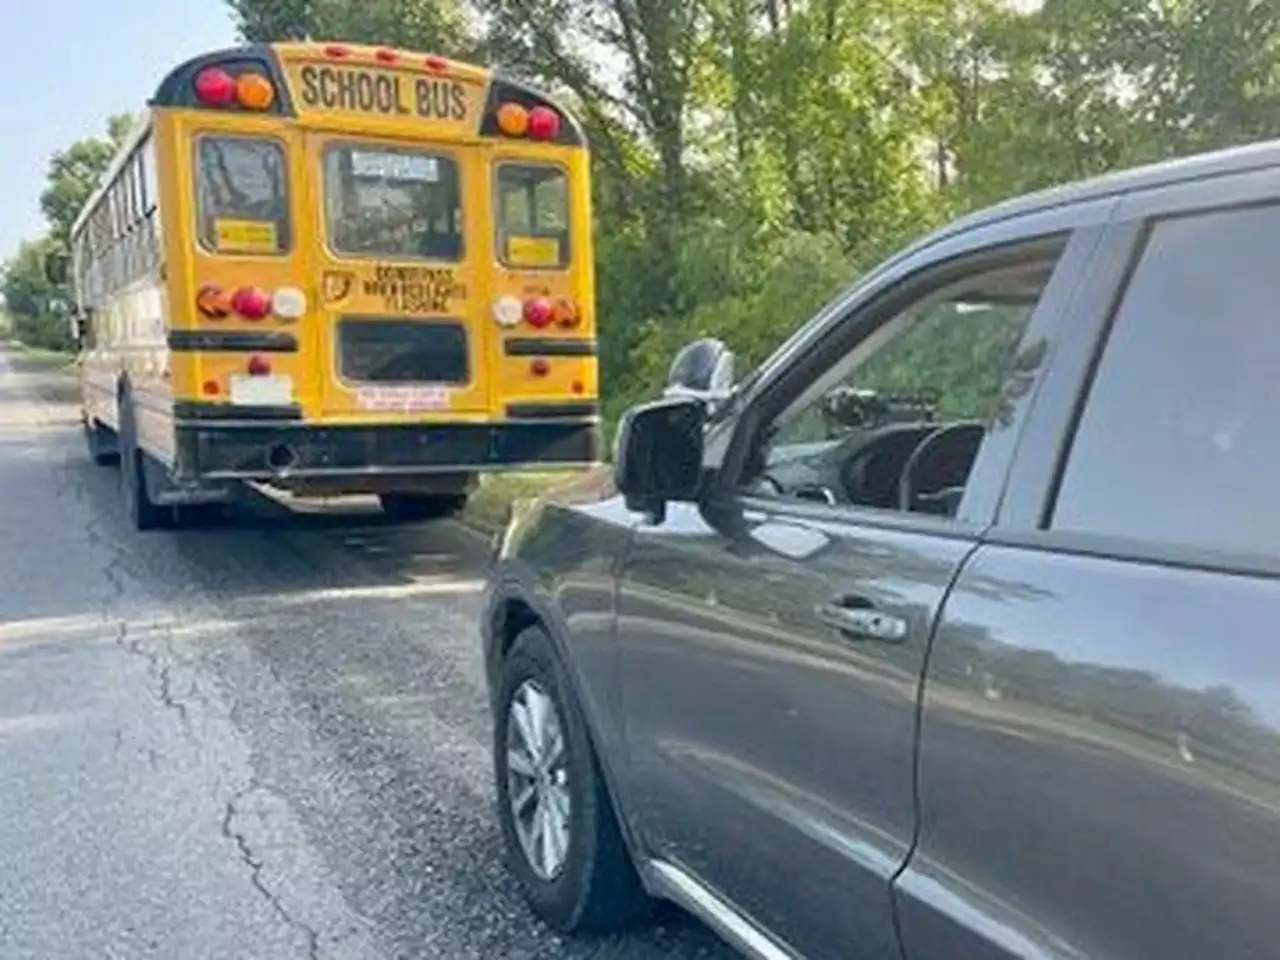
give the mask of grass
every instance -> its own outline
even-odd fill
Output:
[[[479,486],[469,499],[462,517],[464,522],[486,534],[492,534],[501,530],[506,521],[510,504],[518,499],[536,497],[549,487],[574,475],[564,472],[509,472],[482,476]]]
[[[12,343],[18,348],[24,359],[47,367],[62,368],[72,366],[76,359],[76,354],[69,352],[32,346],[16,341]]]

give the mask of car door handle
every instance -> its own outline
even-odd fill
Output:
[[[908,633],[908,624],[904,618],[885,613],[858,598],[843,598],[839,600],[819,605],[817,612],[820,619],[850,639],[861,641],[871,641],[896,644],[904,641]]]

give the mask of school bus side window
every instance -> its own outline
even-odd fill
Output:
[[[502,163],[497,168],[497,216],[498,258],[505,265],[517,268],[562,268],[569,262],[570,242],[567,176],[562,168],[549,165]]]
[[[287,251],[291,245],[285,149],[279,142],[263,138],[203,135],[197,139],[196,162],[199,238],[203,247],[220,254],[279,254]]]

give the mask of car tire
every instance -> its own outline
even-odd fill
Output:
[[[111,442],[110,431],[96,420],[86,419],[84,423],[84,430],[86,445],[90,458],[95,465],[106,466],[117,464],[120,459],[117,446]]]
[[[616,820],[614,808],[580,708],[548,634],[535,625],[520,633],[501,665],[494,724],[494,761],[500,823],[511,867],[532,910],[559,933],[609,933],[632,927],[650,917],[654,904],[645,894]],[[550,735],[544,738],[544,760],[562,754],[560,763],[547,762],[540,774],[529,770],[531,756],[518,757],[526,741],[534,695],[546,697],[540,708],[550,707]],[[569,800],[567,815],[559,818],[565,830],[555,848],[564,851],[558,866],[545,856],[549,848],[530,845],[532,826],[544,804],[551,818],[563,813],[563,800],[553,798],[554,788]],[[515,804],[528,795],[528,803]]]
[[[139,448],[136,437],[136,422],[132,406],[127,396],[121,399],[119,443],[121,468],[120,473],[121,491],[127,517],[135,530],[147,531],[171,526],[174,518],[172,508],[155,504],[148,494],[144,464],[145,453]]]
[[[466,503],[468,497],[464,494],[383,493],[379,495],[379,500],[384,513],[392,519],[409,522],[439,519],[454,515],[462,510]]]

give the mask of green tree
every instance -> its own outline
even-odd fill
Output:
[[[315,31],[315,0],[226,0],[238,24],[238,30],[242,38],[249,42],[264,42],[305,39]]]
[[[78,141],[53,155],[50,161],[45,188],[40,197],[41,208],[50,226],[51,236],[65,247],[69,244],[71,227],[132,126],[132,118],[126,115],[116,115],[108,119],[108,136],[104,138],[89,138]]]
[[[22,341],[31,345],[54,349],[66,349],[71,345],[67,317],[65,292],[51,285],[45,275],[45,259],[49,253],[60,248],[57,240],[47,237],[41,240],[24,242],[15,255],[0,272],[0,291],[9,313],[14,335]]]
[[[2,271],[0,289],[8,306],[15,334],[26,343],[53,348],[70,347],[67,306],[73,298],[70,289],[51,285],[45,275],[45,260],[50,253],[65,253],[69,250],[71,228],[132,126],[132,117],[117,114],[107,121],[107,137],[83,139],[54,154],[50,160],[45,188],[40,196],[40,205],[49,226],[48,232],[37,240],[24,243]]]
[[[455,0],[341,0],[227,0],[243,38],[252,42],[311,39],[341,40],[356,43],[382,44],[465,57],[472,49],[462,5]]]

